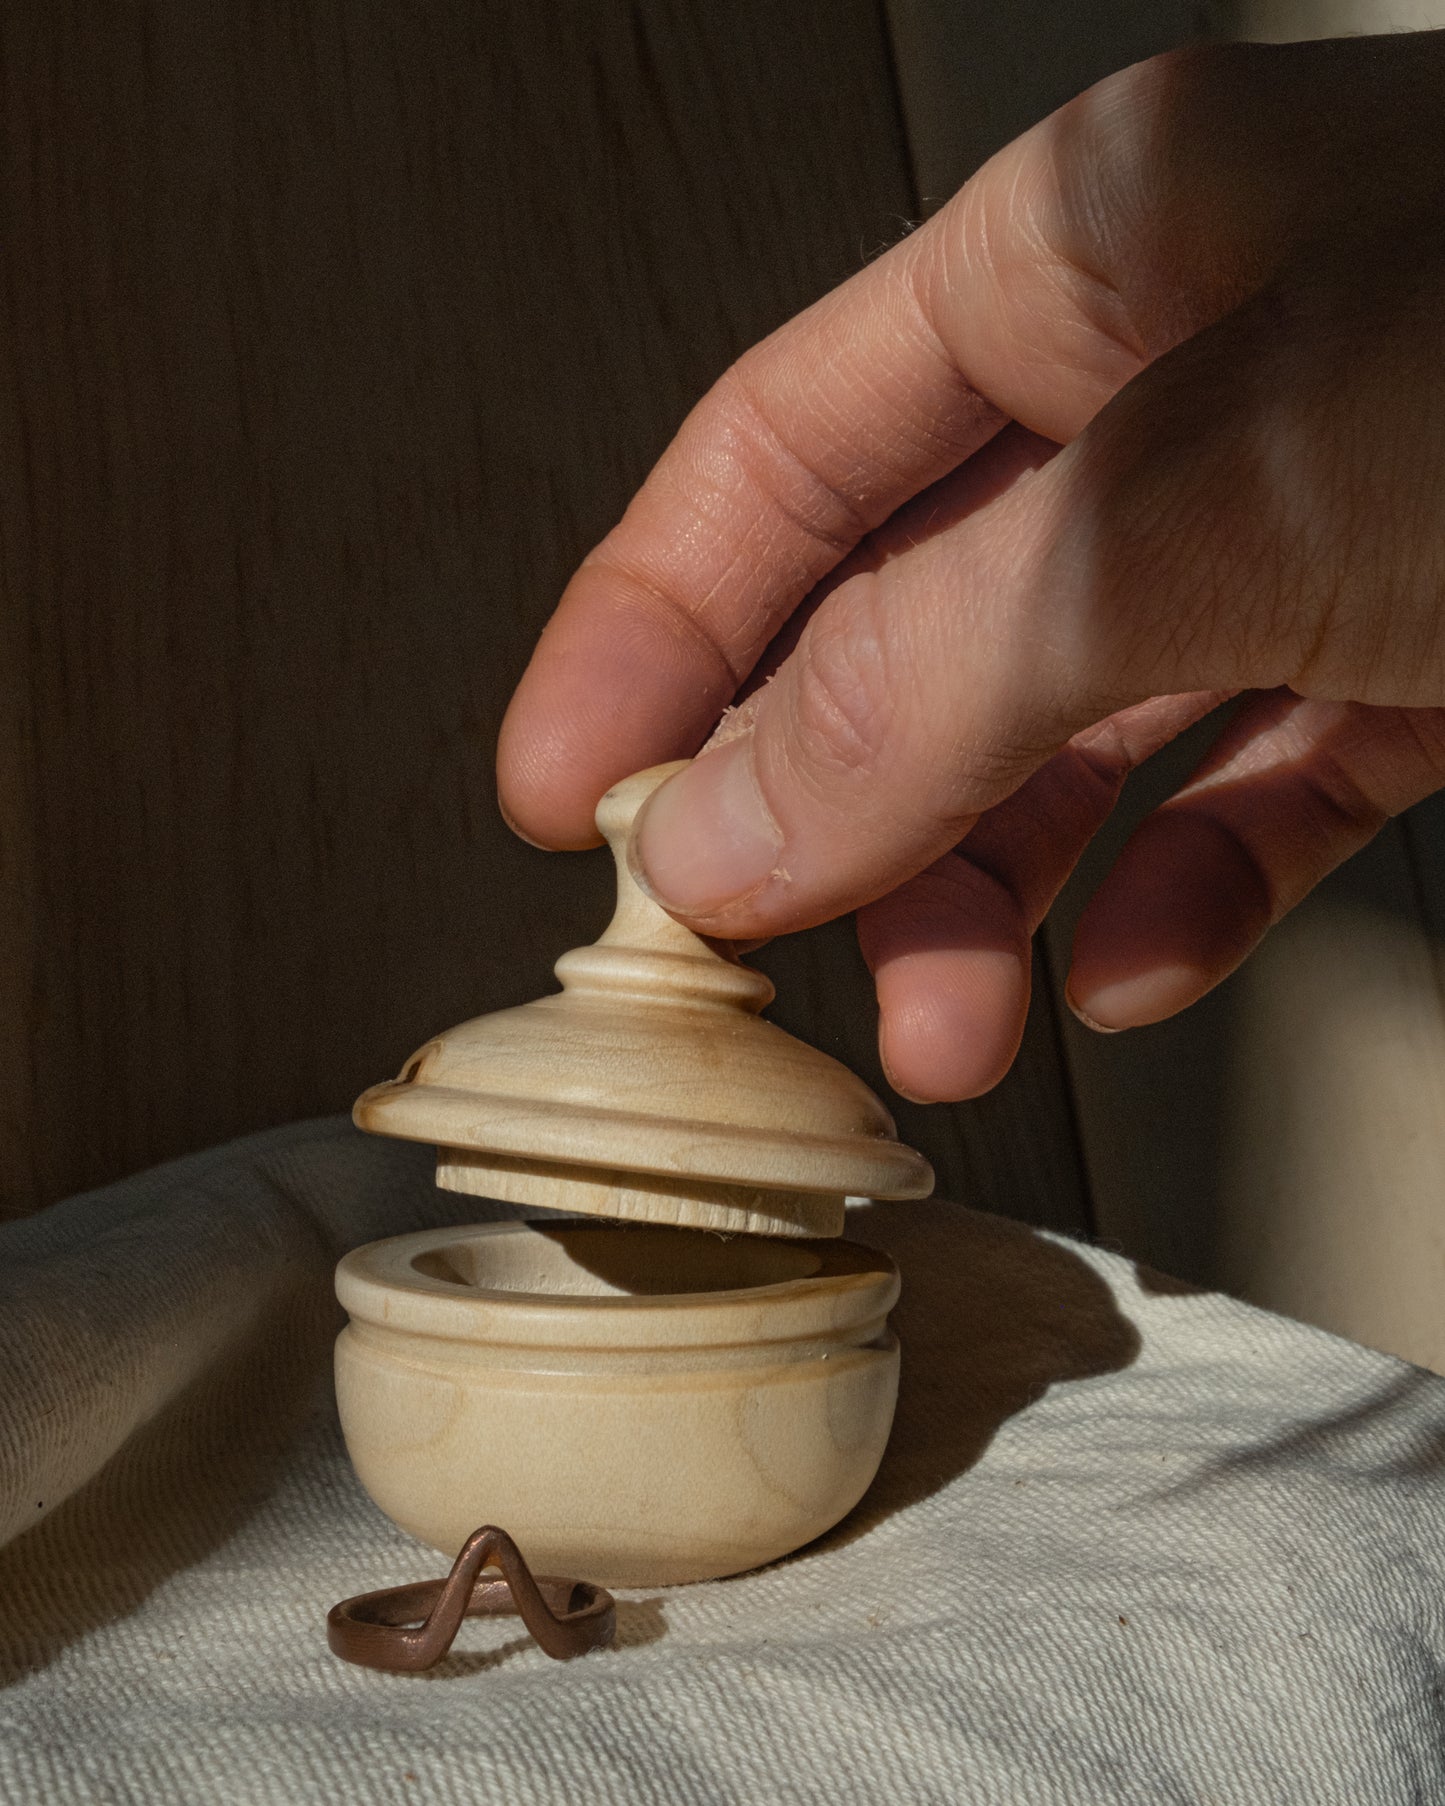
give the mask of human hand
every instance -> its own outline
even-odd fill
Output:
[[[592,844],[594,803],[624,773],[697,750],[738,695],[717,746],[656,792],[633,835],[638,873],[667,908],[706,934],[753,941],[853,910],[877,986],[883,1061],[896,1087],[922,1100],[972,1096],[998,1080],[1016,1052],[1028,1002],[1030,937],[1133,767],[1226,695],[1254,690],[1192,780],[1142,825],[1085,912],[1074,943],[1069,1000],[1086,1021],[1112,1030],[1163,1019],[1232,971],[1267,928],[1392,815],[1445,782],[1445,32],[1287,47],[1217,47],[1176,53],[1111,77],[998,154],[930,223],[745,355],[696,407],[618,525],[571,582],[511,705],[498,754],[503,809],[530,839],[556,847]]]

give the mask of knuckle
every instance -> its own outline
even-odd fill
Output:
[[[1306,767],[1301,774],[1304,813],[1313,816],[1320,842],[1333,850],[1342,845],[1353,849],[1373,838],[1388,818],[1388,811],[1344,762],[1326,753],[1321,753],[1313,767]]]
[[[1110,718],[1070,742],[1055,759],[1058,789],[1071,816],[1093,820],[1112,808],[1134,763],[1123,744],[1120,731]]]
[[[1303,773],[1313,808],[1337,841],[1359,845],[1374,835],[1387,820],[1436,787],[1445,771],[1445,711],[1429,708],[1384,709],[1354,705],[1324,705],[1337,711],[1338,720],[1326,744],[1317,746]]]
[[[873,523],[860,496],[853,491],[853,472],[829,467],[831,461],[818,443],[799,450],[796,426],[791,427],[774,391],[776,351],[765,342],[744,353],[715,384],[711,397],[715,440],[730,447],[730,456],[745,474],[749,485],[773,514],[835,557],[847,553]]]
[[[879,590],[872,573],[860,573],[840,587],[810,623],[800,647],[790,698],[790,738],[802,778],[830,781],[868,771],[875,765],[889,737],[893,705]]]

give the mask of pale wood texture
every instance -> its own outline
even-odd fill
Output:
[[[0,324],[11,354],[0,370],[0,650],[9,679],[0,758],[0,1146],[5,1206],[16,1210],[256,1126],[339,1108],[441,1026],[545,990],[556,953],[596,933],[608,911],[606,859],[550,859],[512,838],[494,813],[491,744],[509,690],[567,574],[614,517],[687,408],[735,354],[896,237],[915,210],[883,23],[874,0],[613,5],[556,12],[511,0],[396,8],[22,1],[0,14],[6,130],[0,155]],[[1022,1078],[975,1109],[903,1114],[953,1192],[1029,1219],[1080,1225],[1084,1207],[1051,1019],[1040,1013]],[[766,952],[789,1025],[876,1074],[866,974],[845,925]]]
[[[642,804],[688,763],[681,760],[632,775],[604,794],[595,815],[616,862],[616,902],[611,922],[593,945],[564,952],[554,968],[562,988],[523,1005],[475,1018],[434,1037],[408,1061],[398,1078],[372,1086],[355,1104],[355,1122],[371,1132],[438,1144],[438,1185],[508,1202],[736,1234],[823,1236],[842,1234],[846,1198],[898,1199],[927,1196],[934,1182],[929,1163],[899,1142],[882,1102],[846,1067],[758,1016],[775,994],[772,983],[722,945],[704,940],[671,918],[639,888],[628,864],[628,839]]]
[[[538,1569],[625,1586],[668,1585],[738,1572],[780,1557],[831,1528],[863,1497],[884,1453],[898,1392],[899,1349],[886,1321],[900,1289],[893,1261],[855,1243],[724,1239],[659,1228],[536,1224],[425,1231],[353,1250],[338,1267],[337,1294],[352,1319],[336,1345],[337,1398],[349,1454],[367,1491],[405,1529],[452,1555],[479,1522],[504,1521]]]

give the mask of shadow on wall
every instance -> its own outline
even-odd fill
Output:
[[[207,1558],[263,1504],[309,1410],[315,1405],[338,1315],[314,1289],[287,1299],[230,1359],[217,1365],[140,1432],[87,1486],[0,1552],[0,1596],[8,1602],[0,1648],[0,1688],[44,1667],[89,1632],[139,1609],[170,1576]],[[863,1207],[849,1214],[849,1234],[892,1255],[903,1274],[903,1296],[893,1320],[906,1349],[894,1431],[878,1477],[861,1507],[824,1542],[850,1539],[946,1486],[981,1459],[1001,1425],[1043,1397],[1051,1385],[1115,1372],[1134,1361],[1141,1342],[1100,1276],[1071,1249],[1012,1222],[926,1202]],[[639,1647],[666,1634],[662,1600],[625,1601],[619,1613],[620,1642]],[[431,1676],[451,1680],[495,1668],[523,1641],[513,1638],[484,1649],[457,1649]],[[472,1199],[482,1217],[500,1209]]]
[[[1100,1037],[1067,1020],[1064,1039],[1099,1237],[1155,1269],[1312,1322],[1438,1370],[1445,1356],[1440,1327],[1439,1169],[1445,1153],[1445,1014],[1439,985],[1445,930],[1445,798],[1435,797],[1392,825],[1324,882],[1226,983],[1176,1019],[1118,1036]],[[1060,987],[1077,916],[1136,825],[1184,781],[1220,728],[1215,715],[1132,778],[1120,809],[1088,851],[1044,932]]]

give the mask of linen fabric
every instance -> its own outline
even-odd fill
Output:
[[[1139,1273],[1121,1258],[938,1201],[853,1210],[849,1233],[891,1253],[903,1271],[903,1383],[894,1435],[878,1481],[857,1513],[820,1543],[759,1573],[689,1588],[619,1595],[620,1647],[560,1666],[532,1646],[515,1620],[476,1621],[430,1675],[395,1677],[343,1665],[326,1648],[324,1614],[340,1596],[441,1573],[447,1564],[382,1518],[349,1471],[327,1385],[332,1263],[345,1248],[387,1233],[515,1213],[433,1188],[430,1151],[368,1141],[338,1121],[255,1137],[77,1199],[0,1231],[0,1661],[0,1801],[17,1806],[254,1806],[589,1803],[666,1806],[873,1801],[1058,1806],[1352,1806],[1445,1800],[1445,1381],[1299,1324]]]

